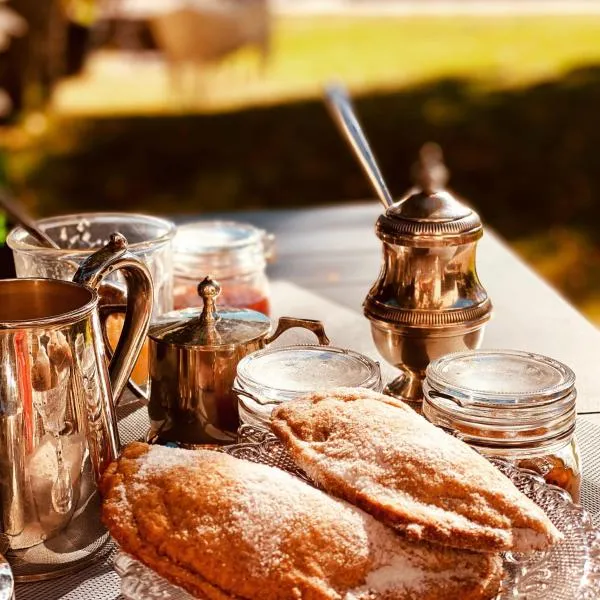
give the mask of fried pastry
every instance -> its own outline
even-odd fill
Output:
[[[198,597],[209,600],[404,600],[491,599],[497,593],[502,568],[499,557],[411,542],[404,539],[360,509],[330,496],[282,470],[208,450],[185,450],[135,443],[127,447],[118,461],[109,466],[102,479],[103,521],[122,548],[166,578]]]
[[[317,483],[329,492],[347,500],[400,531],[413,540],[426,540],[451,546],[487,552],[511,550],[526,551],[545,548],[561,539],[561,535],[540,508],[523,494],[487,460],[466,444],[436,427],[400,401],[368,390],[341,388],[332,392],[315,393],[282,405],[272,412],[271,427],[286,446],[295,462]]]

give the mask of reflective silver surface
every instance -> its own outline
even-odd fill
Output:
[[[329,342],[319,321],[282,317],[273,333],[269,335],[271,320],[261,313],[247,309],[217,308],[216,300],[221,291],[218,282],[207,277],[197,287],[203,302],[203,309],[186,309],[169,313],[153,323],[149,333],[149,370],[151,382],[148,410],[151,423],[150,437],[186,445],[213,443],[230,443],[234,441],[239,423],[238,403],[233,388],[238,363],[244,357],[262,348],[290,328],[301,327],[313,331],[322,345]]]
[[[119,444],[113,400],[123,390],[146,334],[152,305],[152,284],[147,269],[127,252],[126,239],[115,234],[107,246],[85,261],[76,275],[76,282],[41,279],[0,280],[0,540],[11,550],[28,548],[54,536],[68,524],[78,504],[86,468],[97,477],[118,454]],[[128,312],[120,341],[108,372],[97,309],[98,297],[96,290],[104,277],[120,268],[129,286]]]
[[[426,145],[422,150],[416,171],[417,177],[416,186],[406,198],[393,205],[378,219],[376,232],[383,246],[383,264],[378,278],[371,288],[363,305],[365,316],[370,320],[373,339],[379,351],[386,360],[404,372],[386,388],[386,392],[419,407],[422,400],[421,384],[429,361],[449,353],[477,348],[481,342],[484,326],[491,316],[491,303],[476,271],[476,243],[483,233],[480,219],[475,212],[444,189],[447,173],[441,159],[441,152],[436,145]]]

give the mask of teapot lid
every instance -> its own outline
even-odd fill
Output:
[[[456,245],[477,240],[482,236],[482,223],[477,213],[450,193],[445,187],[448,177],[448,171],[443,161],[442,149],[436,144],[428,143],[421,148],[419,159],[413,169],[413,175],[415,186],[405,197],[388,208],[385,214],[381,215],[377,223],[377,233],[383,240],[404,245]]]
[[[189,308],[170,312],[158,318],[151,326],[148,334],[150,338],[156,342],[177,346],[202,348],[207,350],[246,343],[264,336],[270,331],[271,321],[266,315],[254,310],[225,307],[217,309],[216,300],[222,290],[219,283],[208,276],[198,286],[198,294],[203,298],[203,308]]]

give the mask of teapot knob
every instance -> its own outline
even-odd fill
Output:
[[[197,289],[199,296],[201,296],[205,303],[208,298],[214,299],[219,296],[221,292],[221,288],[219,284],[216,280],[211,279],[210,276],[207,276],[199,283]]]
[[[198,285],[198,293],[203,301],[203,310],[201,316],[201,322],[207,324],[211,324],[218,320],[216,305],[216,298],[221,294],[221,287],[217,281],[210,278],[210,276],[206,276]]]

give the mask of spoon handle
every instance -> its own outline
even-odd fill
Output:
[[[354,152],[378,197],[386,210],[394,201],[385,182],[357,117],[346,89],[341,84],[329,84],[325,89],[325,99],[331,115]]]
[[[38,227],[35,221],[19,203],[5,190],[0,188],[0,206],[15,222],[19,224],[39,242],[44,246],[58,249],[61,247]]]

